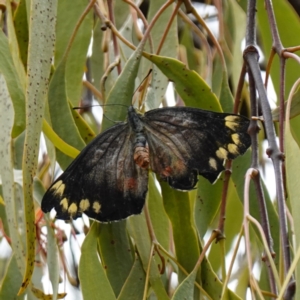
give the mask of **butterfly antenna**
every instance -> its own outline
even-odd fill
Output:
[[[117,121],[113,120],[106,115],[104,113],[103,116],[105,118],[111,122],[116,124],[120,122],[121,121]]]
[[[99,107],[110,106],[115,106],[117,105],[122,106],[128,108],[128,105],[122,104],[104,104],[100,105],[102,104],[97,104],[97,105],[81,106],[77,107],[73,107],[73,109],[86,109],[94,107],[98,107],[101,106]]]
[[[133,94],[133,95],[138,91],[145,81],[149,76],[152,72],[152,69],[150,69],[148,73],[144,78],[137,88],[136,89]]]
[[[125,107],[128,109],[128,106],[124,104],[104,104],[102,105],[99,104],[95,105],[83,106],[77,107],[73,107],[73,109],[79,109],[83,110],[94,107],[98,107],[101,106],[99,107],[109,106],[113,106],[117,105]],[[116,121],[111,119],[105,114],[103,112],[103,117],[110,121],[110,122],[115,123],[115,124],[120,122],[121,121]]]

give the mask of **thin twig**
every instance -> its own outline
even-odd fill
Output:
[[[285,205],[284,185],[284,176],[282,172],[282,162],[284,159],[282,152],[279,151],[276,144],[274,128],[271,119],[271,113],[267,97],[261,97],[262,90],[257,89],[262,101],[262,108],[265,121],[269,144],[270,145],[269,152],[273,162],[275,174],[277,193],[277,201],[280,225],[280,231],[284,268],[284,275],[286,276],[289,271],[291,263],[290,247],[288,235],[287,221]],[[274,12],[271,0],[265,0],[265,5],[272,35],[273,45],[274,51],[279,55],[281,68],[280,95],[280,105],[281,115],[284,111],[284,83],[285,61],[282,55],[284,51],[279,35]],[[290,285],[286,291],[284,298],[286,299],[292,299],[295,291],[294,286]],[[284,139],[283,128],[283,123],[280,131],[281,131],[281,138]],[[283,117],[281,117],[282,121],[283,122]]]
[[[113,7],[113,1],[111,0],[107,0],[108,11],[110,22],[113,24],[115,24],[114,12]],[[116,36],[114,32],[112,32],[112,38],[114,53],[114,57],[119,57],[119,47],[118,42]],[[121,64],[118,64],[117,67],[118,74],[121,74],[122,69],[121,68]]]

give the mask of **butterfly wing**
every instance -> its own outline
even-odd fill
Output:
[[[119,123],[98,136],[88,145],[84,149],[65,171],[52,185],[45,194],[43,198],[41,208],[46,213],[54,207],[57,213],[56,218],[67,220],[71,218],[75,219],[84,213],[91,218],[104,222],[114,221],[123,219],[133,214],[140,214],[144,204],[147,191],[148,181],[148,170],[141,168],[133,162],[133,144],[134,136],[131,129],[127,123]]]
[[[225,159],[233,159],[245,152],[250,145],[250,137],[247,132],[249,121],[247,118],[237,115],[211,112],[189,107],[171,107],[151,110],[146,113],[143,118],[145,133],[149,147],[150,163],[151,169],[170,184],[173,188],[187,190],[193,189],[197,182],[197,175],[199,174],[203,176],[213,183],[224,168],[223,164]]]

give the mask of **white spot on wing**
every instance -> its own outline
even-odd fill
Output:
[[[101,204],[97,201],[96,200],[93,204],[93,210],[96,212],[94,213],[99,213],[101,208]]]
[[[217,170],[217,161],[212,157],[210,157],[209,160],[209,164],[211,168]]]
[[[228,155],[228,151],[224,148],[223,147],[219,147],[219,148],[216,152],[217,157],[221,159],[227,159]]]
[[[82,199],[80,202],[79,206],[81,211],[86,211],[90,206],[90,201],[87,199]]]
[[[226,121],[225,124],[225,126],[229,128],[234,131],[236,131],[236,128],[240,125],[238,123],[229,121]]]
[[[231,137],[233,141],[236,145],[239,145],[240,143],[239,134],[235,133],[236,134],[232,134]]]
[[[76,213],[78,209],[77,205],[75,204],[77,203],[73,203],[69,206],[68,211],[71,215],[77,214]]]
[[[62,205],[62,210],[65,211],[68,209],[68,199],[67,198],[63,198],[60,202],[61,207]]]
[[[231,143],[229,144],[228,145],[228,149],[230,153],[234,155],[238,155],[239,153],[237,145]]]
[[[239,117],[234,115],[229,115],[225,117],[225,121],[231,122],[235,122],[239,120]]]
[[[56,182],[51,188],[52,191],[56,194],[62,196],[64,192],[65,188],[65,183],[64,185],[62,180],[60,180]]]

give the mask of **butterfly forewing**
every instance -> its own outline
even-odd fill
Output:
[[[76,219],[83,212],[90,217],[103,222],[113,221],[123,219],[133,214],[139,214],[143,207],[147,190],[148,180],[148,171],[137,166],[132,159],[133,153],[133,141],[134,137],[131,129],[127,123],[122,123],[111,128],[100,135],[86,147],[66,170],[54,183],[45,194],[42,203],[42,210],[47,213],[54,207],[57,213],[56,218],[67,220],[71,218]]]
[[[249,125],[249,120],[241,116],[229,114],[211,112],[193,108],[183,107],[174,107],[151,110],[145,114],[143,120],[145,128],[145,132],[149,146],[151,169],[169,182],[170,185],[175,188],[188,190],[194,188],[197,181],[197,174],[202,175],[213,183],[224,168],[223,165],[224,159],[232,159],[244,153],[250,145],[250,137],[247,133],[247,129]]]

